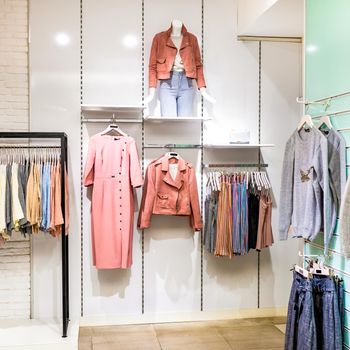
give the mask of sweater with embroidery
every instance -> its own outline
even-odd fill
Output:
[[[328,162],[328,153],[327,140],[317,128],[303,129],[294,132],[287,142],[284,156],[280,196],[279,219],[279,232],[280,240],[286,240],[289,232],[294,237],[301,237],[309,241],[313,241],[322,229],[324,232],[324,248],[326,253],[328,250],[328,245],[331,234],[331,207],[329,183]]]

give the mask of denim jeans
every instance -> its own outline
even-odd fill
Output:
[[[193,79],[187,78],[184,72],[171,72],[171,77],[168,79],[164,79],[160,80],[159,93],[160,104],[161,110],[161,115],[168,117],[168,116],[173,117],[179,116],[180,117],[188,117],[193,116],[193,104],[194,92]]]
[[[341,322],[338,298],[338,289],[333,278],[330,278],[326,276],[314,276],[312,281],[314,297],[315,316],[317,335],[317,341],[318,349],[323,350],[342,350],[342,333]]]
[[[344,302],[344,283],[342,279],[337,278],[335,282],[336,286],[337,293],[338,297],[339,309],[340,321],[341,325],[342,343],[344,340],[344,319],[345,315]]]
[[[318,350],[317,346],[316,327],[314,313],[312,282],[295,272],[294,271],[293,281],[288,308],[288,313],[285,338],[285,350]]]
[[[285,350],[304,350],[309,349],[316,350],[342,350],[342,322],[341,318],[343,305],[343,286],[333,279],[326,276],[320,276],[314,275],[313,280],[308,280],[294,271],[293,281],[288,308],[288,314],[285,341]]]

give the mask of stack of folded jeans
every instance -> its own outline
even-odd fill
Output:
[[[289,302],[285,341],[285,350],[341,350],[343,341],[344,292],[343,287],[343,280],[334,277],[314,275],[312,279],[308,279],[294,271],[293,282]]]

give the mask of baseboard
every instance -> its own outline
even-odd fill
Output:
[[[221,320],[231,319],[254,318],[266,317],[283,316],[287,316],[287,308],[261,308],[257,309],[235,309],[215,311],[191,312],[158,313],[136,314],[112,315],[97,315],[80,317],[80,326],[122,325],[141,324],[179,322],[194,322],[198,321]]]

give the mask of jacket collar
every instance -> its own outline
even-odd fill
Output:
[[[182,25],[182,29],[181,32],[183,36],[183,38],[181,44],[180,50],[187,46],[191,45],[190,44],[187,28],[186,29],[185,25]],[[169,29],[164,33],[166,33],[167,43],[166,41],[167,46],[174,47],[172,48],[177,48],[173,42],[171,38],[172,28],[172,24]]]
[[[169,172],[169,159],[166,155],[156,161],[156,164],[161,164],[161,168],[162,172],[165,172],[164,176],[163,181],[170,185],[179,189],[182,187],[184,179],[183,178],[183,173],[186,169],[186,164],[184,160],[180,156],[177,163],[178,165],[178,171],[175,179],[173,179]]]
[[[165,155],[157,162],[161,162],[162,164],[162,171],[164,171],[168,172],[169,170],[169,158]],[[177,163],[178,165],[178,171],[183,171],[186,169],[186,165],[184,159],[183,160],[180,156]]]

